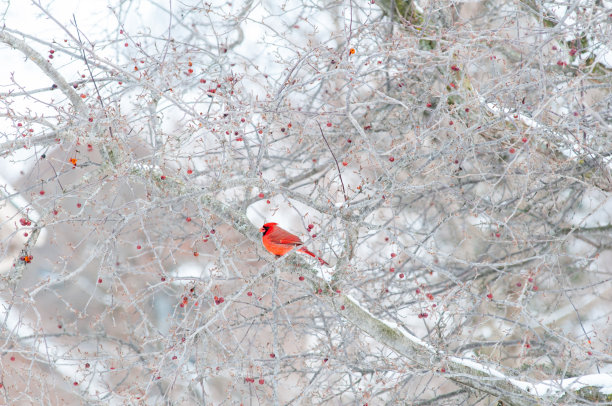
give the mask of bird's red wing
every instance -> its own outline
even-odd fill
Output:
[[[279,227],[275,227],[270,234],[270,238],[275,242],[282,244],[293,245],[297,246],[302,244],[301,240],[296,236]]]

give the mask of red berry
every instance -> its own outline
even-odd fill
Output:
[[[395,258],[396,257],[396,253],[392,253],[390,254],[391,258]]]
[[[332,123],[331,122],[327,122],[326,126],[327,124],[327,127],[332,127]]]
[[[81,203],[77,203],[77,208],[81,208],[82,206],[82,204]]]
[[[389,161],[392,162],[394,162],[394,157],[389,157]]]
[[[402,273],[400,273],[399,276],[399,278],[404,278],[404,274]]]
[[[275,354],[274,353],[270,353],[270,357],[273,358],[275,358]]]
[[[488,299],[492,299],[493,297],[492,293],[488,293],[487,296]]]
[[[510,148],[509,151],[512,155],[513,154],[516,152],[515,148]]]
[[[265,196],[263,192],[260,192],[258,196],[260,197],[258,198],[264,198]]]
[[[264,383],[264,379],[259,379],[258,383],[261,385],[265,384]]]
[[[523,143],[525,143],[529,140],[525,137],[523,137],[522,140]]]
[[[247,291],[247,296],[251,297],[253,294],[250,290],[248,293]]]
[[[39,193],[40,195],[44,195],[45,193],[44,189],[43,191],[42,189]]]
[[[191,222],[191,217],[186,217],[186,221],[189,222]]]
[[[300,276],[299,279],[300,281],[304,281],[305,277],[304,279],[304,276]]]
[[[103,282],[102,278],[99,278],[98,281],[99,285],[100,284]]]

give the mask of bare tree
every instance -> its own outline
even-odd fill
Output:
[[[611,400],[610,325],[612,218],[611,135],[612,131],[611,8],[607,2],[485,1],[468,3],[431,1],[205,3],[133,0],[112,2],[105,10],[68,12],[54,1],[2,6],[1,52],[11,69],[0,80],[1,228],[0,233],[2,300],[0,392],[6,404],[344,404],[485,405],[578,404]],[[308,248],[332,264],[327,267],[296,252],[277,258],[264,250],[259,229],[264,222],[276,222],[300,236]],[[18,23],[17,14],[31,16],[40,26]]]

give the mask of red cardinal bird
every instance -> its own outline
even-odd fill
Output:
[[[264,247],[271,253],[277,256],[281,256],[286,254],[296,247],[301,246],[297,251],[307,254],[318,259],[321,264],[330,265],[325,261],[316,255],[303,246],[303,242],[295,235],[283,229],[276,223],[271,222],[263,225],[259,231],[263,233],[262,240]]]

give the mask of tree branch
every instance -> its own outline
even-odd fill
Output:
[[[58,71],[36,51],[23,41],[13,36],[4,30],[0,30],[0,40],[10,46],[20,51],[37,65],[69,99],[79,114],[85,116],[87,109],[85,105],[79,96]]]

